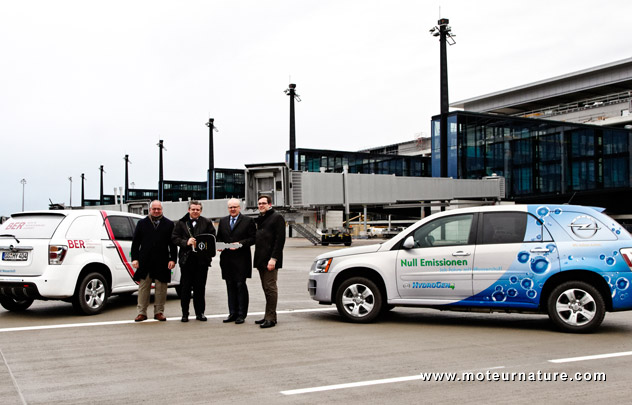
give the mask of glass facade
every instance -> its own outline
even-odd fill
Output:
[[[325,172],[341,173],[345,164],[349,169],[349,173],[376,174],[394,174],[398,176],[430,177],[430,158],[422,156],[409,156],[386,154],[381,154],[358,152],[351,152],[324,150],[306,149],[297,149],[297,158],[296,165],[298,171],[319,172],[323,168]]]
[[[214,186],[215,192],[215,199],[236,198],[245,198],[245,171],[236,169],[215,169],[215,182]],[[206,184],[204,188],[206,191]]]
[[[477,179],[494,174],[505,177],[508,196],[512,198],[583,192],[630,188],[631,130],[561,122],[465,112],[451,112],[449,118],[449,176],[464,179]],[[434,116],[432,123],[432,166],[439,168],[439,116]]]

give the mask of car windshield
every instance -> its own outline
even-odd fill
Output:
[[[0,238],[34,239],[47,239],[51,238],[57,227],[65,217],[64,215],[56,215],[44,214],[40,215],[35,214],[31,215],[18,215],[12,217],[0,225]]]

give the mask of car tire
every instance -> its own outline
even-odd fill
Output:
[[[321,245],[323,246],[327,246],[330,244],[327,242],[322,242]]]
[[[357,323],[368,323],[373,321],[379,316],[382,309],[382,293],[375,283],[369,279],[362,277],[353,277],[341,283],[336,292],[336,305],[339,313],[346,321]]]
[[[106,304],[109,290],[107,282],[102,274],[94,272],[86,275],[79,283],[73,297],[72,303],[75,310],[79,313],[87,315],[94,315],[100,313],[104,308]]]
[[[344,246],[351,246],[351,242],[346,242],[345,241]]]
[[[557,286],[550,294],[547,301],[547,308],[549,317],[554,324],[561,330],[566,332],[585,333],[594,331],[602,322],[605,316],[605,311],[606,307],[603,297],[596,288],[585,282],[579,281],[568,281]]]
[[[27,298],[23,299],[17,299],[10,297],[0,296],[0,305],[9,311],[18,312],[24,311],[30,307],[34,301],[34,299]]]

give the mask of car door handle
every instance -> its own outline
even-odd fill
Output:
[[[452,252],[452,256],[470,256],[471,254],[472,253],[462,251],[458,251],[453,253]]]
[[[531,253],[550,253],[550,251],[548,248],[542,247],[537,247],[530,250]]]
[[[117,248],[116,247],[116,246],[112,244],[113,245],[107,245],[106,248],[111,249]]]

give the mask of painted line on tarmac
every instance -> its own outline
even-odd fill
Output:
[[[423,378],[422,375],[418,375],[399,377],[383,379],[340,384],[308,388],[282,391],[280,393],[284,395],[293,395],[325,391],[358,387],[383,384],[402,382],[406,381],[419,380]]]
[[[624,352],[612,353],[597,355],[593,355],[578,357],[558,359],[553,360],[549,360],[549,362],[554,363],[563,363],[583,361],[599,359],[618,357],[628,356],[632,356],[632,351]]]
[[[22,403],[22,404],[26,405],[27,403],[20,388],[14,375],[2,351],[3,350],[0,350],[0,354],[12,381],[15,388]]]
[[[294,395],[317,392],[334,390],[351,388],[367,386],[402,382],[428,379],[427,375],[423,375],[426,373],[421,373],[416,375],[373,380],[356,382],[352,383],[346,383],[331,385],[307,388],[290,390],[280,391],[280,393],[287,396]],[[480,370],[492,370],[505,368],[505,366],[495,366],[497,367],[492,367],[481,369]],[[468,372],[475,372],[479,370],[472,370]]]
[[[1,328],[0,333],[41,330],[54,329],[73,328],[110,325],[133,324],[142,324],[154,322],[160,322],[153,319],[149,319],[141,322],[136,322],[133,320],[107,321],[101,322],[79,323],[67,324],[20,327],[8,328]],[[334,311],[336,307],[332,308],[297,309],[277,311],[277,314],[285,314],[300,313],[317,312]],[[218,314],[214,315],[207,315],[207,318],[222,318],[228,316],[228,314]],[[253,316],[260,315],[264,315],[264,312],[255,312],[247,314]],[[168,320],[175,321],[179,321],[182,317],[169,317]],[[194,320],[196,316],[190,316],[189,319]]]

